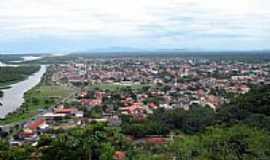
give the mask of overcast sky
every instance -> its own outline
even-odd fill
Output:
[[[99,49],[119,48],[158,49],[175,49],[198,50],[263,50],[270,49],[270,0],[0,0],[0,52],[18,53],[31,52],[60,52],[89,51]]]

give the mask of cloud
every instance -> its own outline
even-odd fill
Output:
[[[208,49],[217,48],[206,44],[214,42],[222,49],[226,48],[224,44],[232,42],[236,43],[247,43],[255,49],[268,47],[266,41],[270,40],[270,2],[266,0],[194,0],[118,0],[111,1],[105,0],[23,0],[0,0],[0,51],[14,51],[18,50],[23,51],[23,49],[17,49],[11,44],[22,44],[26,41],[24,49],[33,44],[40,46],[40,50],[44,47],[49,47],[47,44],[53,41],[57,45],[51,48],[57,50],[58,46],[62,46],[59,50],[64,50],[66,46],[60,44],[77,43],[76,49],[86,50],[90,48],[98,48],[112,46],[117,46],[143,48],[147,47],[152,48],[188,48],[192,49],[198,47]],[[239,45],[238,49],[246,45]]]

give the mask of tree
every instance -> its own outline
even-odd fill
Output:
[[[161,124],[159,125],[161,126],[165,126],[165,128],[167,128],[172,129],[170,130],[176,129],[180,130],[188,134],[194,134],[194,133],[203,131],[205,128],[213,123],[215,114],[213,110],[211,108],[207,107],[196,106],[192,106],[189,110],[179,109],[169,110],[167,111],[163,109],[158,109],[160,110],[155,111],[153,115],[149,116],[150,121]]]
[[[211,160],[215,159],[217,160],[221,159],[225,160],[230,159],[230,160],[259,159],[270,159],[270,137],[268,133],[262,130],[260,130],[243,125],[237,125],[229,128],[213,128],[215,127],[210,128],[205,132],[198,135],[190,136],[183,138],[178,138],[169,146],[169,150],[179,159],[187,159],[201,160],[199,159]]]
[[[107,160],[112,159],[113,154],[115,150],[115,148],[120,149],[125,145],[125,141],[118,130],[110,128],[108,128],[103,124],[96,123],[98,124],[92,124],[83,128],[76,128],[60,133],[58,133],[56,138],[53,138],[47,135],[42,136],[38,144],[38,148],[39,148],[42,156],[41,157],[42,160],[60,159],[61,160],[85,160],[92,159],[103,160]]]
[[[103,109],[101,106],[97,106],[92,108],[91,109],[91,110],[85,113],[86,118],[87,117],[94,118],[101,118],[102,117]]]
[[[24,160],[31,159],[32,155],[34,152],[33,148],[31,146],[25,145],[21,147],[13,147],[11,148],[7,142],[8,141],[0,140],[0,159],[7,160]]]
[[[113,146],[111,145],[113,144],[108,143],[105,143],[101,144],[101,151],[100,160],[111,160],[113,159],[113,155],[115,151]]]
[[[244,95],[240,95],[232,99],[230,104],[225,105],[218,110],[217,109],[217,113],[215,116],[215,123],[217,124],[230,125],[237,123],[249,124],[249,125],[258,127],[266,129],[270,132],[270,106],[269,108],[270,100],[270,88],[267,86],[261,86],[263,87],[254,88],[248,93]]]
[[[33,97],[32,99],[32,103],[35,105],[37,105],[41,102],[40,101],[37,97]]]

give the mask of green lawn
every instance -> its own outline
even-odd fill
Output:
[[[34,97],[37,96],[44,98],[49,97],[65,97],[69,95],[70,95],[71,89],[69,88],[64,87],[60,86],[39,86],[29,91],[26,95],[26,96],[30,96]]]
[[[104,90],[102,91],[108,90],[112,92],[118,91],[125,88],[130,87],[131,87],[131,89],[135,91],[139,91],[143,89],[143,87],[151,86],[152,85],[140,84],[125,85],[115,84],[94,84],[96,85],[91,85],[87,88],[89,89],[93,89]]]
[[[0,120],[0,124],[6,124],[18,122],[32,118],[33,116],[37,114],[40,109],[46,109],[51,106],[63,99],[69,96],[73,93],[72,89],[60,86],[54,86],[40,85],[28,91],[25,95],[25,103],[21,106],[20,110],[9,115],[4,119]]]

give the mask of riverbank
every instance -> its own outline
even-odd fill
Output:
[[[5,93],[1,90],[8,89],[10,88],[10,86],[5,86],[1,87],[0,85],[0,98],[2,98],[4,94]]]
[[[43,111],[60,102],[74,93],[74,90],[70,88],[65,86],[55,85],[50,83],[50,68],[48,68],[46,73],[43,76],[41,80],[38,85],[31,89],[27,91],[24,95],[24,102],[15,112],[8,114],[5,118],[0,120],[0,124],[4,124],[17,123],[30,119],[31,119],[36,115]]]
[[[38,65],[27,65],[27,66],[9,67],[0,67],[0,78],[1,76],[0,83],[0,90],[5,89],[10,85],[17,83],[26,79],[31,75],[39,71],[41,67]]]
[[[59,86],[38,85],[38,86],[30,90],[24,95],[25,101],[21,107],[16,111],[6,116],[5,119],[0,120],[0,124],[6,124],[15,123],[29,119],[30,119],[39,113],[53,105],[56,104],[66,97],[67,97],[71,94],[68,93],[71,93],[71,89]]]

